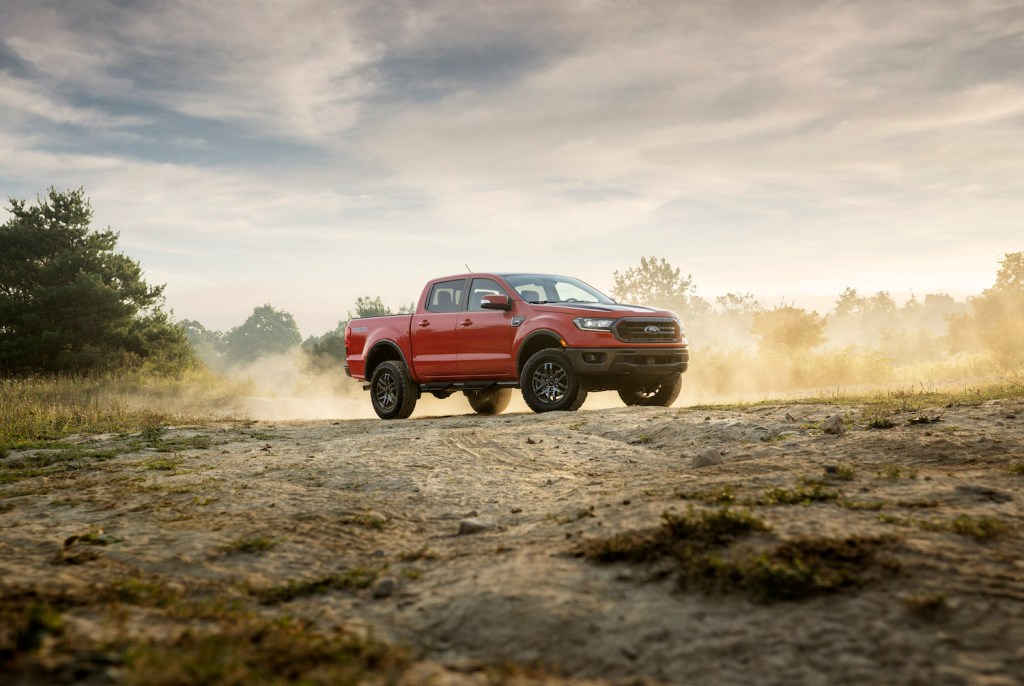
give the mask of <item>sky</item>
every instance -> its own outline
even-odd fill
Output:
[[[141,263],[149,283],[164,283],[173,314],[221,330],[241,324],[255,306],[268,303],[293,313],[304,336],[331,330],[361,295],[379,295],[393,308],[414,301],[428,278],[467,271],[536,271],[575,275],[608,292],[615,273],[637,265],[642,255],[662,257],[692,276],[702,297],[751,292],[771,305],[783,301],[824,309],[847,285],[864,292],[976,294],[991,284],[1003,254],[1024,250],[1024,2],[1001,0],[639,2],[627,0],[408,1],[271,0],[0,0],[0,196],[32,200],[50,187],[86,189],[98,227],[120,231],[120,249]]]

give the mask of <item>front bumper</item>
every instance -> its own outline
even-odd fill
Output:
[[[641,385],[658,381],[668,376],[685,372],[688,366],[689,355],[687,348],[566,348],[565,352],[568,356],[577,374],[587,379],[588,385],[613,388]]]

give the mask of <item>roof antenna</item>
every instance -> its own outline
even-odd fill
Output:
[[[467,272],[473,273],[472,272],[474,271],[467,265],[469,264],[464,264],[464,265],[466,268]]]

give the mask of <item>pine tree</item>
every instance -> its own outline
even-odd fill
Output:
[[[164,371],[176,371],[194,362],[183,332],[172,324],[162,308],[164,286],[149,286],[143,279],[140,264],[116,250],[119,234],[109,229],[97,232],[91,228],[93,213],[82,189],[60,192],[51,187],[46,196],[31,207],[19,199],[9,199],[10,219],[0,227],[0,371],[7,374],[41,372],[83,372],[133,367],[148,361]]]

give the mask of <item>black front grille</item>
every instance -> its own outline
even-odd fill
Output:
[[[679,324],[676,320],[663,318],[653,319],[648,318],[642,319],[624,318],[617,321],[613,328],[614,335],[621,341],[632,343],[674,343],[680,340]]]

